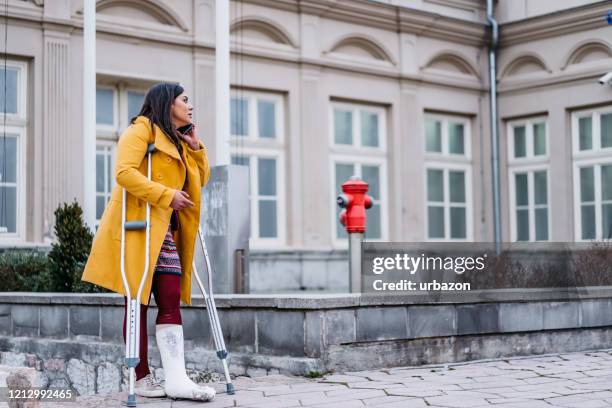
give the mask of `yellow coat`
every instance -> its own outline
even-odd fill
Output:
[[[142,292],[141,303],[148,304],[150,296],[154,268],[169,225],[172,209],[170,205],[176,191],[182,189],[187,192],[196,206],[178,211],[180,229],[173,234],[182,265],[181,288],[181,301],[191,305],[191,269],[200,217],[201,189],[209,179],[210,169],[205,148],[200,142],[200,150],[193,150],[182,140],[184,165],[175,146],[160,128],[155,125],[155,136],[147,118],[141,116],[122,133],[118,143],[115,173],[117,184],[113,189],[110,200],[102,216],[82,278],[87,281],[125,295],[120,266],[121,258],[121,235],[122,189],[126,188],[126,221],[145,220],[146,207],[145,200],[151,204],[150,256],[149,272]],[[126,231],[125,266],[132,297],[136,297],[139,284],[144,272],[145,252],[145,231]],[[156,150],[152,155],[151,182],[147,178],[147,163],[146,150],[149,143],[154,143]]]

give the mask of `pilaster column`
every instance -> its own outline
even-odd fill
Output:
[[[416,85],[404,81],[400,86],[400,93],[399,112],[401,137],[395,139],[399,144],[394,151],[400,167],[401,176],[397,178],[401,181],[399,187],[400,193],[396,195],[401,203],[401,231],[395,239],[406,241],[422,241],[426,236],[426,227],[425,198],[422,193],[425,189],[424,182],[424,151],[423,132],[424,126],[423,109],[418,99],[418,90]]]
[[[80,176],[77,181],[73,178],[80,173],[74,171],[81,163],[80,146],[75,146],[71,139],[71,128],[69,114],[70,106],[80,100],[80,94],[75,94],[76,100],[71,101],[69,82],[69,34],[65,32],[44,30],[43,79],[43,141],[44,179],[43,183],[44,195],[44,236],[51,236],[54,223],[54,211],[61,202],[70,201],[77,196],[80,190]],[[95,166],[95,162],[89,165]]]
[[[304,223],[304,245],[310,248],[325,247],[330,245],[332,229],[330,212],[335,198],[330,195],[330,173],[328,140],[329,104],[328,96],[323,93],[320,82],[320,67],[303,66],[300,73],[300,110],[301,122],[300,131],[302,151],[302,187],[305,192],[301,205]]]

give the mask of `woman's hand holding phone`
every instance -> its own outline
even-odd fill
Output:
[[[189,199],[190,197],[186,192],[181,190],[176,192],[170,205],[174,210],[181,210],[186,208],[193,207],[195,204]]]
[[[199,140],[197,133],[196,125],[192,123],[192,126],[185,132],[180,132],[181,138],[194,150],[198,150],[200,149]]]

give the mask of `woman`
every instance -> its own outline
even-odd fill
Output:
[[[192,108],[182,87],[174,84],[162,83],[154,86],[147,92],[142,109],[119,139],[115,172],[117,182],[99,225],[82,279],[125,295],[120,266],[122,215],[122,188],[126,189],[126,221],[145,220],[146,202],[151,204],[150,221],[150,268],[141,296],[140,346],[140,361],[136,369],[135,393],[142,396],[153,397],[165,396],[201,400],[213,400],[215,393],[213,388],[196,385],[185,373],[183,341],[180,310],[180,301],[191,304],[191,273],[195,242],[200,216],[200,190],[208,180],[210,172],[206,151],[198,136],[195,124],[185,135],[176,130],[192,123]],[[125,269],[132,297],[135,298],[143,274],[146,243],[144,231],[125,231]],[[163,388],[149,371],[147,353],[147,325],[146,314],[151,293],[155,296],[158,312],[156,323],[156,338],[166,379]],[[155,148],[151,161],[151,181],[147,177],[147,146],[154,142]],[[126,322],[124,313],[123,334],[125,339]]]

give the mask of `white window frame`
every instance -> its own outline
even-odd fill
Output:
[[[607,237],[603,237],[602,222],[602,215],[601,166],[612,164],[612,147],[601,148],[601,115],[612,113],[612,105],[602,107],[575,111],[571,113],[572,136],[572,149],[573,155],[572,159],[573,179],[574,209],[574,236],[576,242],[589,242],[594,239],[582,239],[582,235],[580,189],[580,168],[585,167],[595,167],[594,173],[595,213],[595,240],[607,239]],[[579,126],[578,121],[580,117],[592,117],[592,150],[579,151]]]
[[[10,186],[14,185],[17,187],[16,192],[16,233],[0,232],[0,241],[22,242],[25,241],[26,215],[26,185],[26,160],[26,131],[24,127],[12,126],[6,125],[6,135],[17,135],[16,142],[18,153],[18,160],[16,172],[17,178],[17,183],[2,183],[0,184]],[[0,140],[1,143],[1,135]]]
[[[508,121],[507,126],[507,143],[508,147],[507,152],[508,165],[513,165],[517,164],[524,165],[548,162],[550,153],[549,132],[549,126],[547,117],[543,116],[539,116],[533,118]],[[525,126],[526,148],[526,156],[518,158],[514,157],[514,127],[518,126]],[[534,141],[533,126],[540,123],[544,123],[545,129],[545,138],[546,154],[542,155],[534,155]]]
[[[442,114],[425,112],[423,126],[423,142],[425,158],[428,160],[434,160],[455,161],[459,163],[463,163],[471,161],[472,157],[471,134],[471,121],[468,117],[449,114]],[[448,152],[448,122],[461,123],[464,127],[464,155]],[[425,126],[427,119],[432,119],[441,121],[441,134],[442,152],[431,152],[427,151],[426,140],[427,136]]]
[[[96,89],[104,89],[113,91],[113,125],[103,124],[96,124],[96,129],[98,140],[112,140],[117,141],[122,132],[130,125],[130,118],[128,114],[128,103],[127,92],[138,92],[146,95],[147,89],[131,85],[127,85],[122,81],[111,85],[107,82],[97,84]]]
[[[425,171],[423,175],[424,197],[424,211],[425,217],[424,234],[426,242],[468,242],[473,241],[473,213],[472,190],[472,168],[471,163],[456,163],[441,161],[428,161],[425,165]],[[459,207],[459,205],[453,205],[450,201],[450,188],[448,178],[449,171],[464,171],[465,183],[465,195],[466,199],[465,203],[466,213],[466,238],[450,238],[450,211],[451,207]],[[431,204],[436,206],[440,206],[440,202],[429,202],[428,197],[427,170],[443,170],[443,185],[444,199],[442,203],[444,211],[444,238],[431,238],[429,235],[429,227],[428,208]]]
[[[20,123],[18,124],[25,124],[27,117],[26,109],[27,111],[27,88],[28,78],[27,80],[28,72],[28,67],[26,62],[11,60],[7,60],[6,65],[7,68],[14,68],[19,71],[17,88],[17,113],[6,113],[7,122],[13,122],[10,124],[16,124],[15,121]],[[0,111],[0,117],[4,114]]]
[[[118,85],[119,95],[119,101],[122,108],[123,106],[123,112],[120,116],[119,121],[119,128],[123,129],[129,126],[131,118],[129,114],[128,107],[128,92],[143,93],[146,97],[147,89],[139,88],[131,86],[123,86],[123,84]]]
[[[337,195],[335,183],[336,179],[336,164],[354,164],[357,175],[361,177],[361,166],[366,165],[375,165],[379,167],[380,197],[376,200],[380,206],[381,226],[381,238],[372,238],[365,236],[368,241],[377,242],[388,241],[389,237],[388,213],[388,182],[387,159],[387,110],[383,107],[366,103],[350,103],[331,99],[328,111],[329,118],[328,123],[328,139],[330,154],[330,162],[329,174],[331,175],[329,192],[333,200],[330,200],[331,216],[331,240],[333,248],[348,248],[348,239],[337,237],[337,225],[339,221],[336,215],[337,204],[335,199]],[[336,108],[352,112],[353,145],[335,144],[335,123],[334,112]],[[360,111],[365,111],[377,114],[379,118],[378,127],[379,144],[377,147],[371,146],[362,146],[361,141],[361,118]]]
[[[586,159],[575,161],[573,166],[574,194],[574,216],[576,228],[575,229],[575,240],[578,242],[589,242],[593,240],[598,240],[607,239],[607,237],[603,237],[602,224],[602,208],[603,203],[602,199],[601,180],[601,166],[612,165],[612,157],[608,157],[606,161],[600,158]],[[594,203],[595,207],[595,239],[582,239],[581,209],[580,192],[580,167],[594,167],[594,189],[595,199]]]
[[[96,204],[97,202],[97,198],[102,194],[105,198],[105,206],[107,205],[111,197],[113,189],[115,185],[114,168],[116,157],[116,142],[111,141],[107,140],[97,140],[96,145],[96,157],[98,154],[97,148],[99,147],[110,148],[110,190],[106,193],[100,194],[96,189]],[[96,218],[95,225],[96,229],[99,224],[100,220]],[[97,177],[96,180],[97,183]]]
[[[388,211],[387,169],[386,157],[361,157],[357,159],[353,156],[349,156],[342,154],[330,154],[330,168],[331,180],[330,197],[334,198],[332,200],[331,225],[333,226],[332,233],[332,246],[335,248],[341,248],[343,249],[348,247],[348,239],[337,237],[337,224],[339,220],[336,214],[337,205],[336,201],[337,193],[335,184],[336,178],[336,164],[348,164],[355,166],[355,174],[362,178],[362,165],[374,165],[379,167],[380,196],[375,202],[380,206],[381,226],[381,238],[368,238],[366,230],[366,240],[372,242],[383,242],[389,240]]]
[[[236,98],[246,99],[248,104],[248,124],[247,135],[243,136],[230,134],[230,141],[240,144],[245,142],[256,143],[283,144],[285,139],[284,106],[284,99],[281,94],[261,92],[259,91],[245,91],[238,89],[233,89],[231,93],[230,100]],[[257,101],[261,99],[275,102],[275,138],[260,138],[258,135],[258,122]],[[230,107],[230,115],[231,113],[231,105]]]
[[[550,183],[550,170],[548,164],[536,164],[536,165],[509,167],[509,194],[510,204],[511,238],[513,242],[549,242],[551,239],[551,206]],[[529,240],[525,241],[517,241],[517,220],[516,213],[517,209],[516,202],[516,182],[515,175],[519,173],[527,173],[528,203],[527,208],[528,212],[529,228]],[[540,171],[546,171],[547,193],[547,203],[545,207],[547,208],[547,240],[536,240],[535,210],[544,206],[535,204],[535,198],[534,173]]]
[[[26,199],[27,165],[26,161],[27,141],[27,122],[28,74],[28,67],[27,62],[11,60],[6,60],[6,68],[15,68],[18,70],[17,95],[17,113],[7,113],[6,118],[6,134],[17,134],[18,161],[17,166],[16,216],[16,233],[6,233],[0,232],[0,242],[7,243],[24,242],[26,238],[26,211],[27,207]],[[0,120],[4,120],[4,115],[0,111]]]
[[[232,89],[230,98],[242,98],[248,100],[248,124],[247,135],[243,136],[230,135],[230,155],[235,156],[242,156],[249,157],[250,162],[250,181],[251,195],[255,194],[256,199],[250,199],[251,223],[250,246],[255,249],[262,249],[283,248],[287,247],[287,217],[286,204],[287,196],[285,175],[286,171],[285,166],[285,98],[283,94],[260,91],[254,91],[238,89]],[[265,238],[259,237],[259,226],[257,168],[254,164],[253,158],[261,158],[276,158],[277,167],[276,171],[277,195],[277,238]],[[258,126],[257,103],[261,99],[275,102],[275,138],[258,138]]]
[[[601,145],[601,114],[612,114],[612,106],[606,106],[596,109],[592,109],[576,111],[572,113],[572,140],[573,156],[574,160],[579,160],[583,158],[601,157],[604,158],[610,157],[612,153],[612,147],[602,148]],[[579,118],[588,117],[589,115],[592,119],[592,144],[593,148],[591,150],[579,151]]]
[[[250,246],[255,249],[269,249],[282,247],[286,247],[286,218],[287,214],[286,209],[285,172],[284,153],[281,151],[275,151],[263,148],[250,148],[232,150],[231,156],[243,156],[249,158],[249,170],[250,188],[251,192],[249,196],[251,219],[251,227]],[[265,238],[259,237],[259,214],[258,207],[259,203],[257,166],[254,159],[260,158],[265,158],[276,159],[277,207],[277,232],[278,236],[275,238]]]
[[[472,130],[471,118],[462,115],[446,114],[425,111],[422,130],[423,149],[425,162],[422,176],[424,189],[424,236],[426,242],[468,242],[473,241],[473,217],[472,153]],[[448,186],[448,171],[465,171],[466,219],[466,239],[450,238],[450,190]],[[444,171],[443,182],[444,186],[444,212],[445,216],[444,225],[444,238],[433,238],[429,237],[428,199],[427,170],[435,169]],[[428,152],[426,144],[426,119],[432,119],[441,121],[442,152]],[[448,148],[448,122],[461,123],[464,127],[464,154],[449,153]]]
[[[387,137],[386,110],[382,107],[372,105],[333,101],[333,99],[330,104],[329,113],[329,128],[328,132],[329,136],[329,147],[337,152],[342,152],[348,154],[365,154],[369,155],[375,152],[387,152]],[[353,145],[335,143],[335,125],[334,110],[337,108],[343,110],[352,112]],[[378,128],[379,142],[379,146],[363,146],[361,143],[361,118],[360,111],[365,111],[379,115]]]
[[[534,116],[534,117],[512,120],[506,122],[508,174],[508,179],[510,206],[510,221],[511,225],[510,229],[512,242],[517,242],[516,192],[515,177],[516,173],[528,173],[528,194],[529,240],[519,242],[549,242],[551,239],[551,208],[552,204],[550,198],[550,168],[549,164],[550,156],[550,136],[548,118],[547,116]],[[547,171],[547,197],[548,221],[547,240],[535,241],[535,192],[533,188],[533,184],[534,172],[543,170]],[[543,155],[534,155],[534,140],[533,125],[543,123],[545,127],[545,143],[546,153]],[[514,155],[514,128],[520,126],[524,126],[525,130],[526,156],[517,158]]]
[[[100,124],[96,122],[96,127],[98,135],[101,131],[106,134],[112,134],[114,135],[118,133],[119,123],[119,117],[121,113],[119,105],[119,90],[117,86],[102,85],[98,84],[96,87],[96,92],[98,88],[99,89],[110,90],[113,92],[113,124]]]

